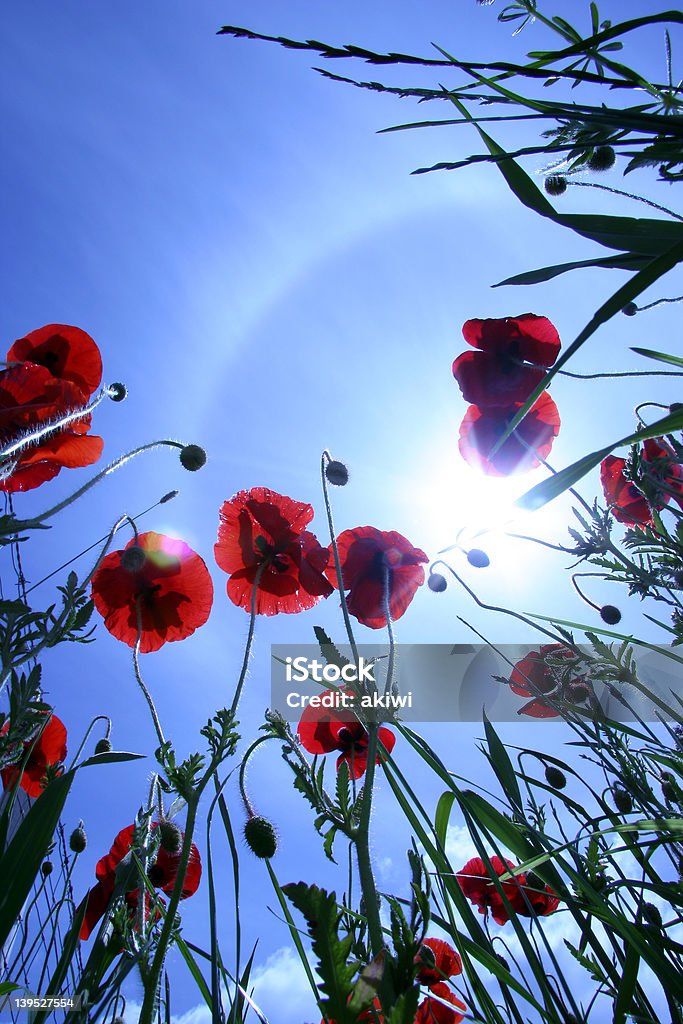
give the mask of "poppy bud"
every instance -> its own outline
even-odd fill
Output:
[[[546,767],[545,776],[549,785],[556,789],[564,789],[567,783],[567,780],[565,774],[555,766],[550,765]]]
[[[496,954],[496,958],[499,963],[503,966],[505,970],[510,971],[510,966],[508,961],[500,954]]]
[[[108,386],[107,392],[110,399],[116,403],[123,401],[127,395],[127,390],[124,384],[120,382],[116,382]]]
[[[620,812],[625,814],[630,812],[632,809],[632,799],[629,793],[621,786],[614,786],[612,789],[612,796],[615,806]]]
[[[558,196],[564,193],[567,188],[567,179],[562,175],[551,175],[545,178],[544,185],[545,191],[552,196]]]
[[[604,145],[595,148],[591,156],[587,161],[587,165],[591,170],[600,172],[610,169],[614,164],[616,160],[615,150],[610,146]]]
[[[431,572],[428,579],[428,586],[431,591],[438,593],[445,591],[447,587],[447,582],[445,577],[438,573]]]
[[[79,854],[83,852],[87,845],[87,836],[82,822],[80,822],[79,826],[72,831],[69,841],[69,845],[72,852]]]
[[[337,460],[332,460],[326,464],[325,473],[328,482],[336,486],[344,486],[348,483],[349,475],[348,469],[345,464]]]
[[[620,611],[616,606],[607,604],[600,609],[600,617],[606,624],[615,625],[620,622],[622,616]]]
[[[644,902],[642,905],[641,910],[643,918],[648,924],[657,928],[661,929],[663,924],[661,914],[658,908],[653,904],[649,902]]]
[[[581,703],[587,700],[590,692],[588,686],[584,683],[572,683],[567,689],[567,699],[573,703]]]
[[[638,311],[637,305],[633,302],[628,302],[622,309],[622,313],[627,316],[631,317],[635,315]]]
[[[140,570],[144,564],[146,556],[144,551],[139,545],[133,545],[124,550],[120,556],[120,563],[123,568],[129,572],[134,573]]]
[[[110,752],[112,749],[112,745],[110,740],[106,737],[99,739],[95,747],[95,754],[102,754]]]
[[[53,865],[51,861],[47,860],[42,863],[41,868],[41,872],[44,877],[48,877],[53,871]]]
[[[254,854],[261,859],[270,859],[275,853],[277,849],[277,835],[274,827],[270,821],[264,817],[258,815],[249,818],[244,827],[244,835],[246,843]]]
[[[677,801],[678,795],[677,787],[673,779],[663,779],[661,786],[662,794],[667,801]]]
[[[207,456],[205,450],[196,444],[192,444],[182,447],[180,454],[180,461],[182,466],[187,470],[193,472],[202,468],[205,464],[207,460]]]
[[[433,971],[436,967],[436,957],[434,952],[427,944],[422,944],[419,948],[413,963],[420,968],[426,968]]]
[[[163,504],[173,499],[178,495],[179,491],[177,490],[173,490],[168,492],[159,500],[159,504]]]
[[[166,819],[160,821],[158,826],[160,837],[160,845],[167,853],[176,853],[180,850],[182,843],[183,833],[176,823]]]
[[[467,559],[470,565],[477,568],[484,568],[490,566],[490,559],[486,552],[480,549],[472,548],[467,554]]]
[[[125,1019],[121,1017],[117,1017],[113,1019],[112,1024],[126,1024]]]

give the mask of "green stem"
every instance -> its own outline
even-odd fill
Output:
[[[363,791],[363,799],[358,829],[354,837],[358,864],[359,876],[368,926],[371,952],[375,958],[384,947],[384,942],[376,889],[369,848],[369,832],[372,803],[372,795],[377,753],[379,726],[375,723],[369,723],[368,728],[367,768]]]
[[[341,565],[336,538],[332,509],[328,491],[326,474],[325,473],[326,463],[331,460],[329,452],[324,450],[321,457],[321,476],[324,500],[326,509],[332,549],[343,618],[356,666],[359,663],[359,658],[348,611]]]
[[[202,789],[198,789],[187,802],[187,814],[183,841],[175,884],[165,915],[161,932],[145,988],[145,993],[139,1019],[139,1024],[153,1024],[156,1013],[156,997],[167,950],[175,924],[175,919],[184,884],[186,873],[192,850],[192,839],[196,820],[199,796]]]
[[[266,566],[265,561],[258,566],[253,585],[251,600],[250,618],[249,627],[241,671],[236,688],[230,710],[233,716],[237,709],[246,677],[254,637],[256,614],[256,607],[258,592],[258,588],[262,574]]]

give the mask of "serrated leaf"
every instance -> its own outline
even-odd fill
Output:
[[[353,989],[352,981],[357,969],[356,963],[347,963],[352,945],[352,937],[340,939],[338,933],[340,915],[335,893],[301,882],[284,885],[281,890],[306,920],[314,954],[318,960],[317,970],[321,980],[321,988],[326,997],[322,1003],[326,1015],[340,1024],[356,1024],[356,1015],[349,1008],[348,1002]]]

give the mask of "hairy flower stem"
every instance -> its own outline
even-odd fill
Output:
[[[140,600],[139,596],[136,600],[137,624],[137,636],[133,651],[133,661],[136,680],[148,704],[160,747],[165,744],[165,739],[157,712],[153,700],[142,678],[139,665],[139,654],[142,630]]]
[[[360,884],[363,897],[365,914],[367,919],[371,951],[374,958],[384,949],[384,942],[377,893],[369,850],[369,832],[374,778],[377,753],[379,727],[377,723],[368,723],[367,769],[363,790],[363,798],[359,823],[354,839],[357,857]]]
[[[256,813],[247,792],[245,780],[246,770],[249,759],[256,749],[263,743],[272,738],[271,736],[261,736],[253,742],[246,752],[241,762],[239,774],[239,788],[241,797],[248,817],[253,817]]]
[[[259,565],[255,576],[251,598],[250,620],[242,667],[235,691],[230,709],[231,713],[235,713],[239,703],[247,672],[254,638],[256,614],[256,605],[258,592],[258,588],[266,563],[264,562]]]
[[[321,455],[321,479],[330,535],[342,612],[346,630],[356,666],[359,663],[359,658],[348,611],[340,560],[335,531],[332,509],[328,491],[325,469],[327,463],[331,461],[330,453],[326,450]]]
[[[175,924],[175,919],[184,884],[191,853],[193,836],[199,799],[202,789],[208,780],[206,776],[202,783],[187,801],[187,812],[184,835],[174,888],[164,917],[164,921],[154,957],[144,989],[145,993],[138,1024],[153,1024],[157,1011],[157,993],[167,950]]]
[[[146,451],[162,447],[173,447],[181,450],[186,446],[179,442],[167,439],[148,443],[131,450],[112,462],[75,492],[45,512],[33,518],[14,522],[9,532],[15,533],[21,530],[34,528],[72,504],[104,478],[138,455]]]
[[[0,459],[8,458],[25,448],[36,444],[73,423],[81,420],[92,412],[110,393],[107,387],[101,389],[92,401],[81,408],[75,409],[52,421],[43,424],[38,428],[25,433],[15,441],[5,446],[0,449]]]

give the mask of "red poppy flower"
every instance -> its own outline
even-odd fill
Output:
[[[539,650],[530,652],[514,666],[509,681],[510,688],[516,695],[534,698],[521,708],[518,713],[537,718],[550,718],[559,717],[561,713],[556,703],[561,700],[572,704],[583,703],[590,695],[592,688],[586,676],[572,674],[571,669],[577,662],[577,656],[571,649],[559,644],[542,645]],[[544,699],[543,694],[553,695],[553,701]]]
[[[416,979],[420,984],[434,985],[463,972],[461,959],[457,952],[444,940],[433,938],[426,938],[414,960],[417,970]],[[427,947],[430,953],[424,953],[422,947]]]
[[[465,339],[476,351],[466,351],[455,359],[452,370],[466,401],[475,404],[481,409],[500,407],[507,409],[511,406],[523,404],[545,376],[546,370],[555,362],[561,346],[560,338],[553,324],[545,317],[527,314],[516,317],[497,319],[471,319],[462,326]]]
[[[457,874],[458,882],[464,894],[478,909],[481,914],[486,914],[490,910],[495,922],[501,925],[509,921],[509,914],[501,895],[491,879],[491,875],[483,860],[479,858],[472,858]],[[524,882],[524,876],[520,876],[519,880],[507,879],[501,883],[505,896],[515,912],[519,912],[524,905],[519,886]],[[499,876],[514,870],[514,864],[493,855],[490,859],[494,871]]]
[[[92,580],[92,597],[108,631],[129,646],[134,648],[138,635],[138,610],[140,619],[140,651],[146,653],[158,650],[164,643],[185,639],[208,620],[213,600],[213,583],[203,559],[182,541],[148,531],[130,540],[125,549],[110,553],[103,559]]]
[[[239,493],[221,506],[218,539],[214,549],[217,565],[228,574],[227,593],[232,602],[250,612],[254,587],[258,578],[255,614],[294,613],[312,608],[321,598],[329,596],[333,589],[323,574],[330,554],[306,528],[315,514],[311,505],[299,502],[264,487],[256,487]]]
[[[450,989],[444,982],[439,982],[430,987],[430,993],[427,997],[419,1006],[413,1024],[459,1024],[464,1020],[464,1016],[467,1011],[467,1007]]]
[[[116,885],[116,868],[131,849],[135,826],[131,825],[118,833],[111,847],[109,854],[99,860],[95,871],[98,882],[88,893],[86,911],[80,934],[81,940],[86,940],[106,912]],[[176,881],[180,859],[180,852],[170,853],[160,846],[154,863],[148,867],[147,876],[152,885],[168,895],[172,894]],[[201,876],[201,863],[199,851],[193,843],[181,895],[182,899],[190,897],[197,891]],[[126,893],[126,901],[132,914],[136,912],[138,899],[138,888]],[[159,823],[153,822],[153,828]]]
[[[61,417],[84,403],[83,395],[76,385],[66,380],[58,380],[44,367],[27,362],[0,372],[0,447],[8,446],[25,434]],[[89,414],[11,456],[8,465],[13,466],[12,472],[0,480],[0,490],[10,493],[32,489],[57,475],[63,467],[76,468],[92,464],[100,457],[103,447],[102,438],[88,435],[91,419]]]
[[[626,459],[608,455],[601,463],[600,474],[605,499],[611,507],[614,518],[620,522],[632,527],[653,525],[653,508],[660,512],[671,498],[683,507],[683,467],[676,460],[675,452],[661,439],[647,439],[643,444],[641,453],[643,474],[657,493],[648,500],[640,489],[625,477]]]
[[[532,875],[527,876],[525,872],[519,872],[512,878],[502,881],[501,886],[511,908],[516,914],[524,916],[546,915],[556,911],[560,901],[551,888]],[[495,922],[501,925],[506,923],[510,918],[509,912],[493,882],[485,864],[480,858],[473,858],[457,874],[459,884],[464,894],[478,909],[483,914],[490,910]],[[494,855],[490,860],[494,871],[499,877],[506,873],[515,871],[514,865]]]
[[[311,754],[325,754],[336,750],[341,752],[337,760],[337,771],[343,761],[347,763],[352,777],[358,779],[366,772],[367,764],[368,731],[350,710],[339,708],[312,707],[308,705],[303,712],[297,728],[297,733],[303,747]],[[378,737],[387,752],[391,752],[395,743],[395,736],[387,727],[380,727]],[[320,694],[321,698],[331,695],[334,691],[328,690]],[[379,754],[376,763],[380,763]]]
[[[43,783],[48,767],[60,766],[67,756],[67,734],[65,726],[55,714],[51,714],[36,741],[30,740],[24,743],[18,759],[20,763],[27,748],[33,747],[19,779],[19,786],[31,797],[39,797],[43,790]],[[16,783],[20,770],[20,764],[3,768],[0,772],[4,789],[11,789]],[[9,729],[9,722],[5,722],[0,733],[5,734]],[[64,769],[58,768],[57,774],[61,774]]]
[[[464,459],[471,465],[490,475],[505,476],[530,470],[539,465],[539,457],[545,459],[549,453],[560,428],[560,420],[557,407],[548,394],[544,393],[494,455],[490,454],[515,414],[521,408],[522,402],[503,408],[488,408],[482,409],[475,405],[470,406],[460,426],[459,449]]]
[[[102,376],[102,362],[99,348],[89,334],[76,327],[60,324],[50,324],[31,332],[14,343],[7,354],[7,362],[30,362],[47,368],[53,377],[73,383],[79,390],[85,402],[99,386]]]
[[[348,611],[364,625],[376,629],[386,626],[387,586],[391,619],[396,620],[403,615],[419,587],[424,583],[425,575],[421,564],[429,560],[422,549],[415,549],[404,536],[394,531],[386,532],[367,526],[344,531],[337,540],[344,589],[349,592],[347,596]],[[339,584],[330,548],[330,562],[326,574],[336,588]]]

